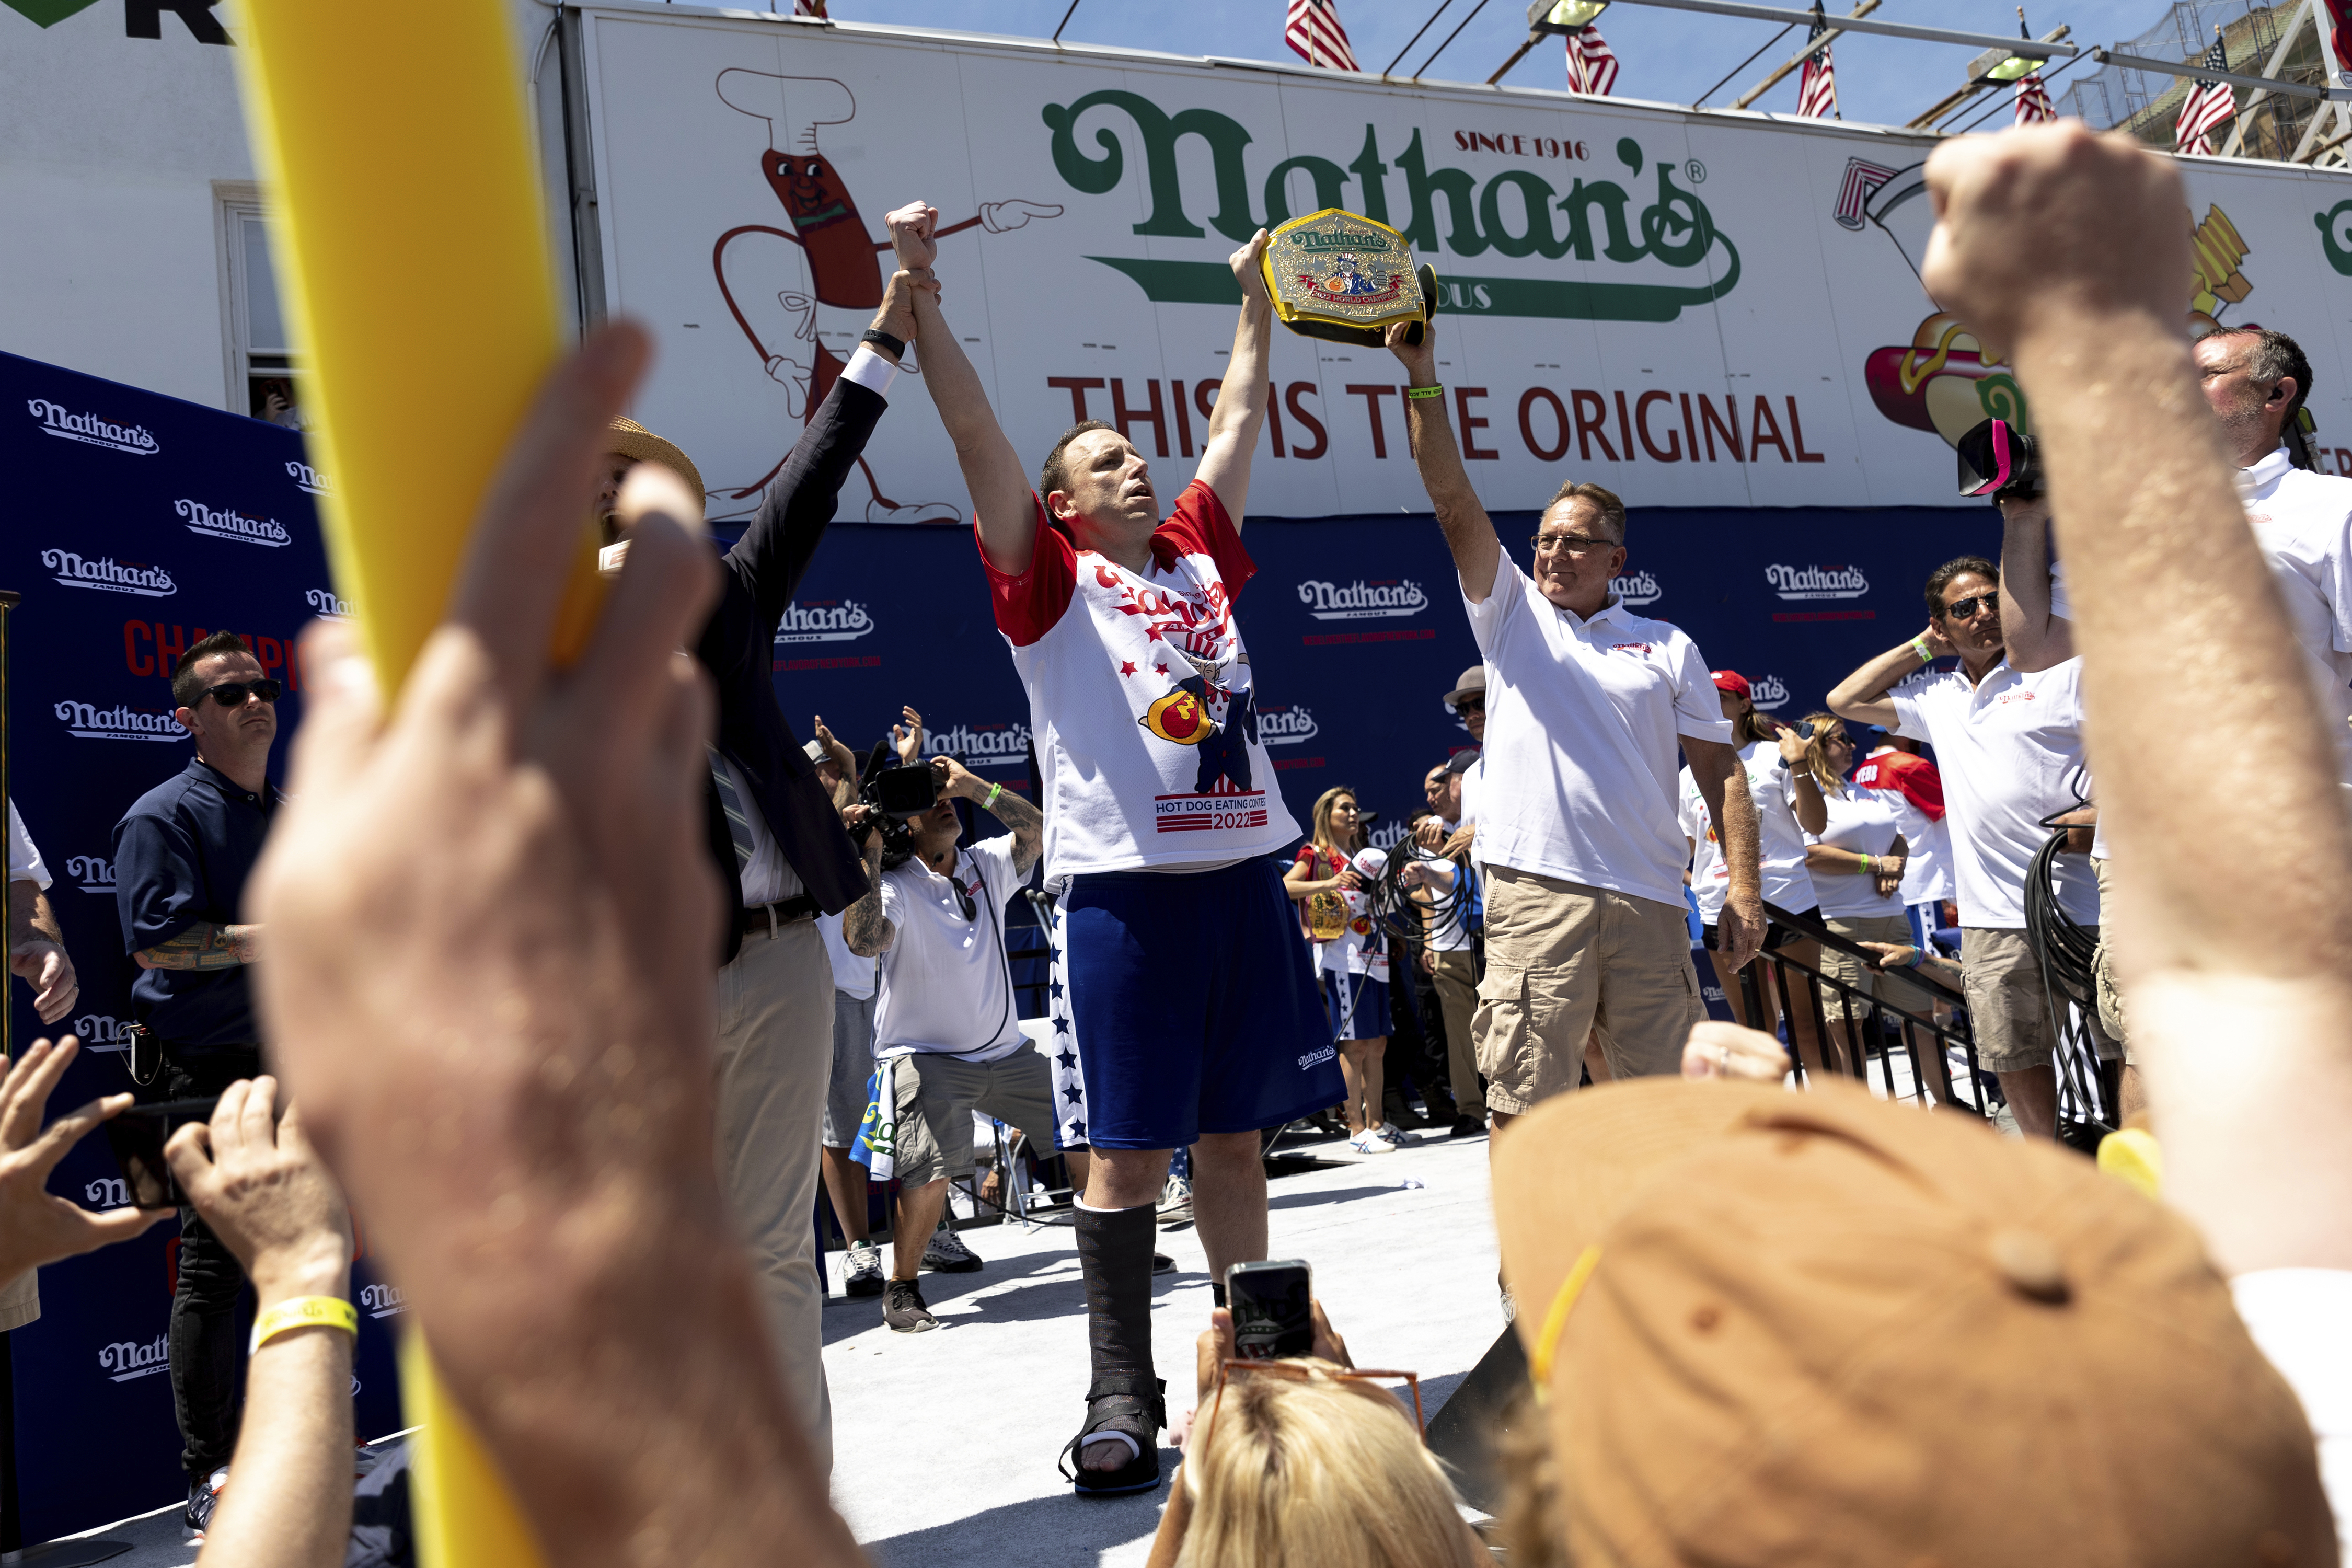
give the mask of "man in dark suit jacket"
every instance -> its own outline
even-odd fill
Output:
[[[723,556],[722,594],[694,649],[717,687],[718,716],[708,802],[709,842],[729,904],[718,982],[718,1142],[722,1173],[760,1283],[781,1368],[821,1465],[831,1468],[830,1407],[820,1353],[824,1276],[812,1222],[819,1183],[821,1116],[832,1060],[833,976],[814,917],[842,910],[867,891],[866,869],[839,816],[852,796],[825,790],[776,696],[772,675],[774,632],[834,513],[839,490],[886,408],[884,395],[914,328],[908,275],[894,277],[874,325],[814,415],[740,541]],[[637,460],[657,461],[677,471],[698,496],[706,493],[698,469],[676,446],[629,420],[613,422],[610,468],[601,506],[609,520],[624,476]]]

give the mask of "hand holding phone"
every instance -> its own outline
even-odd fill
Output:
[[[1311,1296],[1311,1268],[1304,1259],[1289,1259],[1234,1264],[1227,1272],[1227,1294],[1234,1322],[1234,1354],[1242,1359],[1272,1360],[1309,1355],[1314,1349],[1315,1325]]]
[[[164,1147],[173,1131],[185,1123],[209,1121],[219,1097],[210,1096],[131,1106],[106,1124],[108,1138],[134,1207],[142,1210],[173,1210],[187,1202],[165,1157]]]

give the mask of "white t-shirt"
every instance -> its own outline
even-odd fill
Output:
[[[2352,1320],[2352,1271],[2315,1268],[2275,1268],[2238,1275],[2230,1281],[2236,1307],[2257,1347],[2298,1396],[2315,1439],[2321,1479],[2336,1519],[2342,1559],[2352,1563],[2352,1341],[2347,1341],[2344,1326]]]
[[[1691,638],[1669,623],[1639,616],[1615,600],[1587,620],[1556,607],[1507,555],[1486,600],[1465,607],[1488,671],[1487,719],[1481,761],[1496,763],[1478,789],[1478,860],[1680,906],[1686,851],[1677,820],[1678,735],[1728,744],[1732,737],[1704,660]]]
[[[2252,531],[2280,590],[2292,632],[2306,657],[2339,752],[2343,782],[2352,785],[2352,480],[2294,468],[2284,444],[2256,464],[2235,471],[2234,479]],[[2062,565],[2053,563],[2050,598],[2053,616],[2073,618]]]
[[[950,879],[916,858],[882,874],[881,910],[896,934],[882,957],[876,1030],[877,1058],[919,1053],[954,1056],[971,1062],[989,1062],[1011,1054],[1024,1043],[1012,987],[1003,934],[1004,907],[1023,881],[1013,867],[1013,836],[1008,833],[961,849]],[[972,916],[967,920],[958,889],[972,900]]]
[[[1884,795],[1895,811],[1897,826],[1906,842],[1906,862],[1898,897],[1906,906],[1953,898],[1951,842],[1940,773],[1930,760],[1888,746],[1874,752],[1853,769],[1850,784]]]
[[[1195,480],[1151,538],[1151,564],[1139,574],[1092,551],[1078,554],[1034,499],[1037,533],[1031,564],[1018,576],[1001,573],[983,557],[996,620],[1028,695],[1043,783],[1045,882],[1056,889],[1075,873],[1155,868],[1201,868],[1277,851],[1301,836],[1283,800],[1258,731],[1252,668],[1231,605],[1255,568],[1213,490]]]
[[[828,954],[835,990],[856,1000],[874,996],[878,982],[877,959],[858,957],[846,947],[841,914],[819,915],[816,924]]]
[[[1461,819],[1454,826],[1475,826],[1480,821],[1481,799],[1484,793],[1484,767],[1485,756],[1483,749],[1478,759],[1462,773],[1460,783]],[[1469,858],[1473,866],[1483,866],[1486,858],[1475,834],[1469,848]]]
[[[2052,834],[2040,820],[2076,806],[2075,783],[2085,790],[2079,657],[2033,674],[2019,674],[2004,659],[1973,688],[1960,669],[1916,674],[1890,692],[1901,733],[1927,741],[1937,753],[1951,835],[1957,897],[1963,928],[2024,930],[2024,883],[2032,860]],[[2060,905],[2079,923],[2097,922],[2100,905],[2095,878],[2084,857],[2062,855],[2057,861]]]
[[[1791,912],[1803,912],[1815,907],[1815,889],[1804,862],[1804,837],[1794,815],[1794,775],[1780,767],[1777,742],[1753,742],[1739,751],[1759,827],[1759,879],[1763,899]],[[1694,840],[1692,885],[1704,923],[1716,924],[1728,891],[1728,866],[1693,772],[1686,766],[1679,771],[1677,824],[1685,838]]]
[[[7,877],[10,881],[31,880],[45,892],[52,884],[52,878],[23,823],[13,799],[7,806],[8,847],[7,852]]]
[[[1876,857],[1887,854],[1899,833],[1895,797],[1887,792],[1851,787],[1838,793],[1824,792],[1826,830],[1819,836],[1806,834],[1806,842]],[[1813,876],[1813,887],[1824,917],[1847,919],[1903,916],[1905,906],[1900,891],[1881,897],[1874,876],[1825,871]]]

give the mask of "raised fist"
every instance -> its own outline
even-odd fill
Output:
[[[916,272],[931,267],[937,257],[936,230],[940,215],[935,207],[919,200],[884,215],[893,249],[901,269]]]

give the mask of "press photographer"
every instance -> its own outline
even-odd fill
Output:
[[[1032,1131],[1057,1125],[1049,1066],[1022,1033],[1004,941],[1004,906],[1029,876],[1040,855],[1044,820],[1037,807],[942,756],[924,769],[869,766],[860,788],[864,803],[845,814],[859,835],[873,890],[844,912],[844,941],[853,954],[881,957],[875,1054],[881,1068],[877,1097],[896,1127],[895,1163],[899,1189],[893,1215],[892,1272],[884,1298],[884,1321],[894,1331],[920,1332],[937,1326],[916,1281],[944,1206],[950,1175],[971,1169],[973,1110]],[[961,847],[956,798],[970,800],[995,816],[1011,832]],[[1083,1160],[1073,1155],[1073,1178],[1083,1184]]]

